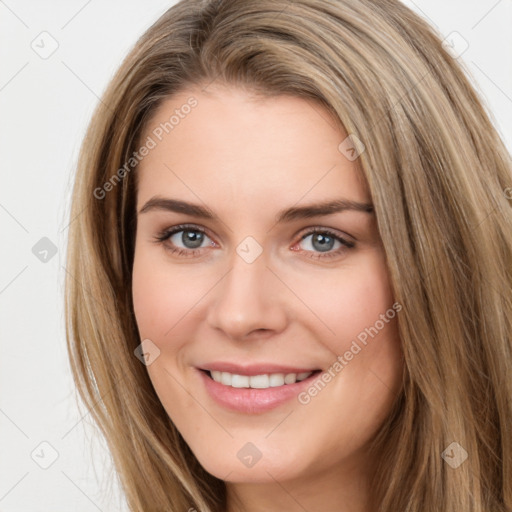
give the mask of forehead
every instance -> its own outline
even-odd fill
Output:
[[[142,141],[152,140],[152,148],[138,165],[138,206],[152,195],[169,193],[193,200],[201,199],[233,202],[238,197],[246,197],[245,208],[259,208],[263,199],[267,205],[278,198],[280,202],[294,203],[307,193],[312,201],[315,197],[344,196],[354,200],[368,201],[368,196],[362,175],[355,162],[348,160],[338,148],[347,135],[334,121],[327,109],[318,103],[292,96],[258,97],[241,89],[210,86],[205,92],[197,88],[183,91],[165,100],[159,107],[146,127]]]

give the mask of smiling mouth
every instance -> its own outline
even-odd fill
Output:
[[[208,377],[214,381],[227,387],[238,388],[265,389],[284,386],[288,386],[307,379],[321,372],[321,370],[317,370],[299,373],[268,373],[250,376],[212,370],[212,371],[201,369]]]

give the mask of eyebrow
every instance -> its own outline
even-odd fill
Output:
[[[345,211],[356,211],[371,214],[374,210],[372,204],[364,203],[341,198],[339,199],[297,207],[292,207],[282,210],[276,215],[276,223],[290,222],[295,220],[327,215]],[[210,209],[200,205],[174,199],[155,196],[145,203],[145,204],[139,211],[139,215],[151,211],[168,211],[185,214],[199,218],[206,219],[219,220],[217,215]]]

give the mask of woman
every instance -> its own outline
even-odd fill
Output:
[[[447,511],[512,511],[511,380],[512,256],[511,159],[463,72],[428,25],[399,2],[362,0],[230,1],[182,1],[170,9],[142,36],[113,79],[91,123],[81,154],[74,192],[68,257],[67,328],[70,357],[78,389],[109,443],[131,510],[216,511],[254,510]]]

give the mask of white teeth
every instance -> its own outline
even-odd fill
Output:
[[[250,387],[253,388],[257,388],[262,389],[270,387],[269,384],[269,375],[265,374],[263,375],[251,376],[250,379]]]
[[[231,375],[230,373],[231,386],[233,387],[240,388],[245,388],[249,387],[249,377],[235,374]],[[224,380],[223,378],[223,382],[224,384]]]
[[[253,376],[248,376],[212,370],[210,373],[212,379],[225,385],[237,388],[248,388],[265,389],[271,387],[277,387],[287,384],[293,384],[298,381],[302,381],[311,375],[314,372],[308,372],[284,374],[282,373],[264,374]]]
[[[297,373],[292,373],[290,374],[286,374],[285,378],[284,379],[285,384],[292,384],[296,382]]]
[[[269,383],[270,387],[275,387],[284,385],[285,381],[284,378],[284,374],[278,373],[276,374],[271,374],[269,378]]]

